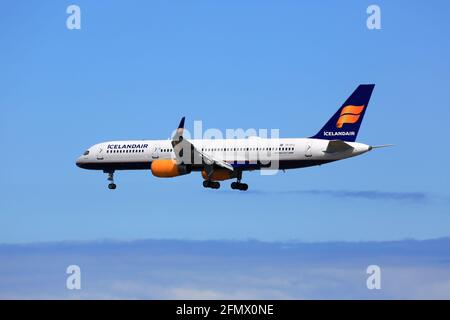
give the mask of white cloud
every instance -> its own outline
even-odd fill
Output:
[[[53,244],[26,246],[0,246],[0,261],[8,261],[0,264],[0,298],[75,299],[337,299],[377,299],[381,298],[410,299],[450,299],[449,239],[429,241],[411,241],[368,243],[329,243],[313,244],[289,243],[288,250],[285,243],[236,242],[217,241],[209,242],[158,241],[122,243]],[[65,266],[75,262],[82,267],[82,290],[69,291],[65,289]],[[381,266],[382,273],[382,290],[366,289],[366,266],[375,263]]]

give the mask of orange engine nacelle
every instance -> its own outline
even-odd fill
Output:
[[[234,178],[237,176],[232,172],[227,170],[223,170],[219,169],[220,170],[215,170],[210,178],[211,180],[216,181],[221,181]],[[203,178],[206,180],[208,179],[206,172],[203,170],[201,173]]]
[[[176,161],[172,159],[162,159],[158,160],[154,160],[151,165],[151,171],[154,176],[162,178],[168,178],[183,175],[190,173],[190,169],[185,165],[177,165]]]

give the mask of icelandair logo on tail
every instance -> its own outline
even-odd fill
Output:
[[[338,128],[343,128],[341,127],[345,124],[352,124],[357,123],[359,119],[361,114],[363,111],[365,106],[363,105],[359,106],[349,105],[343,108],[336,124],[337,129]]]
[[[364,105],[357,106],[353,105],[348,105],[343,108],[337,121],[336,126],[340,130],[344,124],[352,124],[357,123],[365,107]],[[323,134],[328,137],[347,136],[354,136],[356,135],[355,131],[324,131]]]

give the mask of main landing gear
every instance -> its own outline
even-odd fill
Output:
[[[237,175],[237,181],[231,183],[231,189],[235,190],[246,191],[248,190],[248,185],[245,183],[241,183],[242,175],[242,171],[239,171]]]
[[[236,182],[232,182],[231,185],[231,189],[235,190],[235,189],[243,191],[247,191],[248,189],[248,185],[246,183]]]
[[[216,181],[204,180],[203,183],[203,187],[208,188],[215,189],[219,189],[220,187],[220,183]],[[239,190],[244,191],[248,190],[248,186],[246,183],[236,182],[232,182],[231,184],[231,188],[235,190]]]
[[[108,173],[108,177],[107,179],[110,183],[109,182],[108,187],[111,191],[112,190],[116,189],[117,186],[116,185],[114,182],[114,171],[110,171],[105,173]]]
[[[248,185],[245,183],[241,183],[242,176],[242,172],[240,171],[238,172],[237,172],[235,176],[237,179],[237,181],[231,183],[231,188],[234,190],[248,191]],[[208,188],[215,189],[219,189],[221,184],[217,181],[213,181],[209,179],[203,181],[203,187]],[[210,177],[209,175],[208,178]]]
[[[206,180],[204,180],[203,183],[203,187],[207,188],[218,189],[220,188],[220,183],[216,181]]]

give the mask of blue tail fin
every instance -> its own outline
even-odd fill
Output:
[[[373,90],[375,86],[374,84],[370,84],[366,85],[359,85],[357,88],[341,107],[325,125],[316,135],[310,138],[330,140],[341,140],[351,142],[355,141]]]

